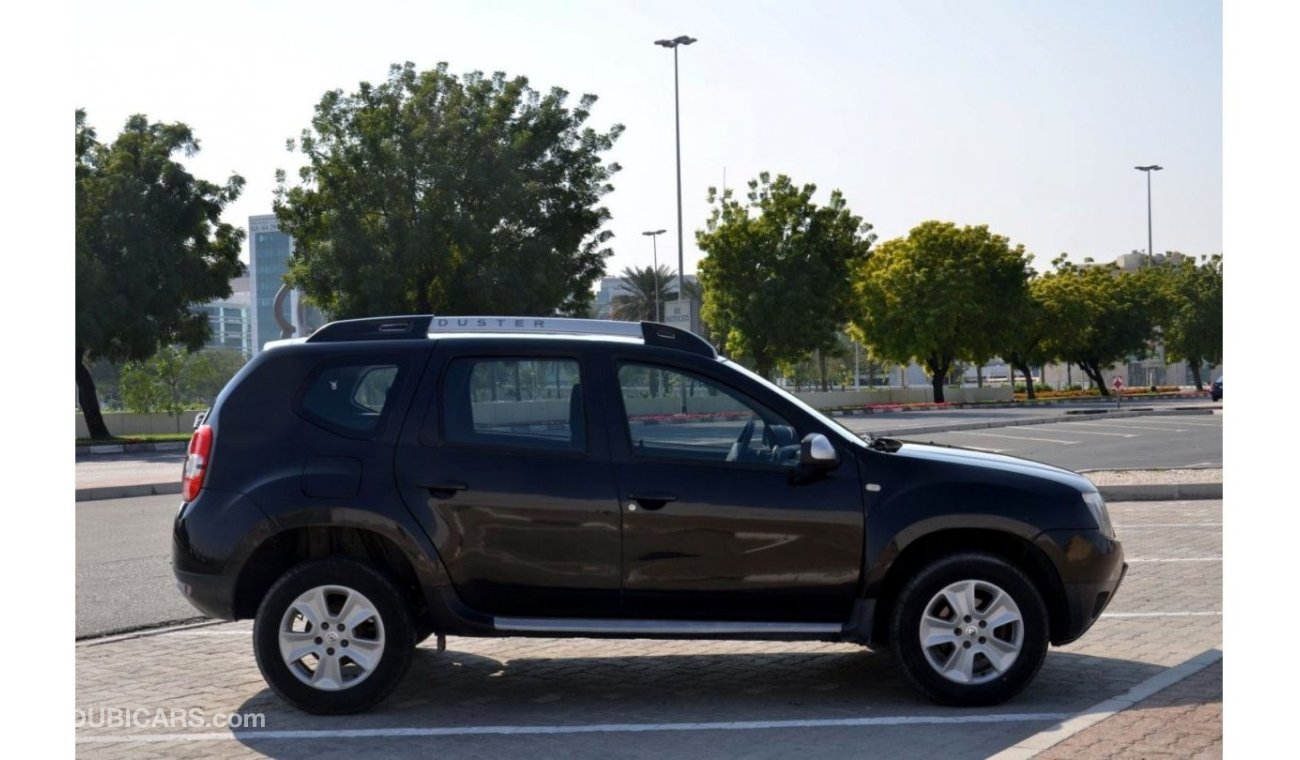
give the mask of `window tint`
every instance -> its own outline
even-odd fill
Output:
[[[358,361],[354,363],[333,363],[317,370],[307,384],[300,402],[302,413],[314,422],[346,434],[370,434],[377,431],[384,411],[393,395],[399,373],[399,365],[392,363],[373,363]]]
[[[709,381],[667,368],[628,363],[620,366],[618,376],[634,455],[696,459],[705,461],[722,462],[790,464],[798,461],[799,443],[795,430],[787,421],[754,402],[740,397],[730,390]]]
[[[585,423],[579,365],[575,359],[494,358],[458,358],[451,362],[442,387],[442,426],[444,438],[447,442],[560,450],[586,450]]]

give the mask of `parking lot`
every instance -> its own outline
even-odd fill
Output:
[[[888,654],[840,644],[451,638],[444,654],[426,641],[400,689],[372,713],[328,719],[287,709],[265,686],[252,657],[248,621],[80,643],[77,647],[77,709],[92,717],[106,710],[137,711],[127,726],[82,725],[77,728],[78,754],[89,756],[264,755],[317,758],[413,753],[444,756],[627,757],[846,757],[865,756],[972,758],[995,755],[1187,660],[1222,647],[1222,501],[1112,503],[1111,512],[1131,563],[1128,576],[1108,612],[1080,642],[1050,652],[1038,679],[1018,698],[992,709],[939,708],[910,691]],[[177,710],[206,719],[233,714],[264,716],[264,727],[232,730],[165,719]]]
[[[897,438],[958,446],[1038,460],[1070,469],[1182,468],[1222,466],[1222,416],[1218,414],[1181,414],[1177,415],[1148,415],[1110,419],[1082,417],[1052,423],[916,434],[900,433]]]

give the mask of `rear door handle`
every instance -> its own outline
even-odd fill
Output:
[[[467,484],[457,481],[446,481],[435,483],[422,485],[434,498],[447,499],[451,498],[458,492],[467,490]]]
[[[677,500],[676,495],[658,492],[636,495],[638,494],[629,494],[627,498],[631,501],[636,503],[646,510],[656,510],[662,508],[666,504]]]

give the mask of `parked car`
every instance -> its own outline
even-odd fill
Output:
[[[334,322],[307,338],[275,342],[246,365],[219,395],[191,438],[174,534],[173,567],[180,590],[202,613],[223,620],[254,618],[253,651],[266,682],[287,702],[311,713],[348,713],[370,708],[396,688],[419,641],[431,636],[560,636],[831,641],[891,647],[911,684],[939,703],[961,705],[995,704],[1019,693],[1039,671],[1049,645],[1070,643],[1087,631],[1113,598],[1127,568],[1104,502],[1089,479],[1052,466],[995,454],[857,435],[716,351],[690,332],[659,324],[542,318],[411,316]]]
[[[1210,394],[1212,401],[1220,401],[1223,397],[1223,379],[1221,375],[1212,382]]]

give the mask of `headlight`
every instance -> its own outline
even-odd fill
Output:
[[[1114,530],[1109,518],[1108,511],[1103,498],[1098,492],[1083,493],[1083,499],[1102,533],[1108,537],[1115,538]]]

